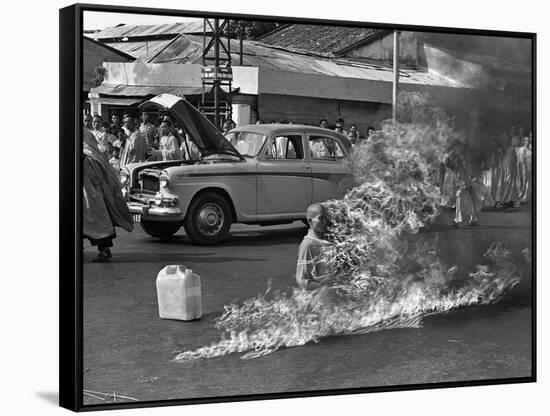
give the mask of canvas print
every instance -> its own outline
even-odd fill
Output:
[[[533,206],[534,192],[533,35],[395,27],[344,22],[289,21],[261,16],[226,16],[179,12],[168,14],[92,9],[83,11],[81,38],[82,89],[80,105],[82,162],[82,399],[84,405],[138,404],[151,401],[237,399],[245,396],[335,394],[370,390],[533,381]]]

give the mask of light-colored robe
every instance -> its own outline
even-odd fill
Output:
[[[456,178],[456,174],[453,170],[448,167],[445,167],[443,178],[443,183],[441,187],[441,205],[450,208],[454,208],[456,203],[456,195],[457,189]]]
[[[456,169],[456,176],[457,190],[456,197],[455,222],[459,223],[468,218],[475,218],[482,209],[484,201],[489,205],[494,204],[491,194],[490,189],[485,186],[480,176],[472,176],[466,166],[461,161]]]
[[[123,167],[131,163],[142,162],[146,160],[146,143],[145,138],[140,132],[136,130],[128,135],[121,152],[120,159],[120,166]]]
[[[162,161],[171,160],[179,160],[183,159],[183,156],[177,140],[174,135],[170,135],[166,136],[161,136],[159,143],[159,150],[152,150],[152,154],[155,155],[158,160],[164,160]]]
[[[532,185],[532,151],[524,146],[518,148],[517,154],[518,160],[518,191],[519,195],[518,197],[520,202],[526,202],[531,199]]]
[[[510,146],[504,155],[502,165],[501,190],[500,201],[504,203],[511,201],[518,201],[518,197],[517,178],[518,174],[516,150],[514,146]]]

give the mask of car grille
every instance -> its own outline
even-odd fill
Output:
[[[143,175],[140,180],[141,184],[141,189],[144,191],[158,192],[160,190],[159,183],[159,178],[157,177],[147,175]]]

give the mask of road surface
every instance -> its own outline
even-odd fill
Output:
[[[516,253],[517,263],[524,275],[522,282],[502,301],[494,305],[469,307],[425,319],[421,328],[395,329],[362,335],[334,336],[306,346],[286,349],[253,360],[243,360],[239,354],[193,362],[171,362],[177,353],[210,344],[220,339],[221,333],[213,327],[213,321],[230,301],[247,299],[266,290],[268,279],[272,279],[274,287],[284,290],[294,286],[293,275],[296,266],[297,248],[306,231],[302,223],[267,227],[235,225],[229,241],[222,245],[205,247],[192,245],[182,230],[168,243],[155,240],[144,233],[138,225],[132,234],[121,230],[116,240],[111,264],[97,264],[90,262],[96,251],[85,241],[84,261],[84,389],[99,393],[122,395],[140,400],[157,400],[319,390],[342,388],[390,386],[408,384],[524,377],[531,377],[531,283],[529,266],[519,253],[531,240],[531,219],[529,209],[501,212],[483,212],[480,217],[481,227],[450,228],[451,213],[445,212],[426,233],[437,235],[439,253],[447,263],[458,264],[462,272],[466,272],[482,261],[481,255],[493,241],[499,240]],[[159,320],[155,284],[157,274],[166,264],[184,264],[202,277],[203,319],[192,322]],[[84,395],[84,404],[103,404],[114,399],[94,393]]]

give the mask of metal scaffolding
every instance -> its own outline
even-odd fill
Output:
[[[205,18],[203,26],[202,82],[203,87],[203,91],[201,103],[199,107],[200,111],[208,117],[217,127],[221,129],[224,121],[232,118],[232,108],[231,104],[232,86],[232,73],[230,47],[230,40],[227,36],[224,40],[223,33],[228,23],[227,19],[223,20],[217,19],[213,19]],[[207,33],[212,33],[208,37]]]

